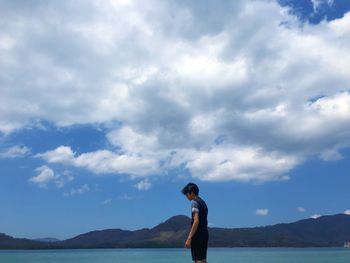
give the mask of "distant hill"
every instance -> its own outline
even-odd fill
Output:
[[[1,233],[0,234],[0,249],[12,249],[23,248],[32,249],[41,248],[43,244],[42,242],[31,240],[30,239],[14,238],[5,234]]]
[[[350,240],[350,216],[343,214],[321,216],[316,219],[309,218],[290,223],[285,223],[262,227],[240,228],[227,228],[209,227],[209,246],[214,247],[312,247],[342,246],[344,242]],[[20,248],[23,249],[35,249],[39,248],[43,249],[78,248],[99,248],[152,247],[183,247],[186,238],[189,232],[191,219],[183,215],[176,215],[152,228],[145,228],[133,231],[118,229],[110,229],[91,231],[62,241],[52,240],[34,240],[14,238],[4,234],[0,234],[0,249],[6,249]]]
[[[61,241],[59,239],[55,238],[51,238],[47,237],[49,238],[40,238],[34,239],[35,241],[48,242],[52,242]]]

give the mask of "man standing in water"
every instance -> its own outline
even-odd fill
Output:
[[[191,229],[187,239],[185,243],[185,247],[188,248],[190,247],[191,249],[192,260],[198,263],[206,263],[209,234],[208,232],[207,221],[208,208],[205,202],[202,198],[198,196],[199,192],[199,189],[197,185],[193,183],[188,183],[181,191],[185,196],[186,194],[187,199],[191,201],[192,218],[191,223]]]

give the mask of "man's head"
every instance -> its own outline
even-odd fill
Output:
[[[193,200],[197,195],[198,197],[199,191],[199,189],[197,185],[193,183],[188,183],[182,190],[181,192],[186,196],[188,200]]]

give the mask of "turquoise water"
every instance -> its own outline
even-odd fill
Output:
[[[100,249],[54,250],[0,250],[0,263],[59,263],[63,262],[68,263],[135,263],[158,263],[162,262],[173,263],[192,262],[189,249],[172,248],[170,249]],[[209,248],[207,259],[208,263],[225,263],[229,262],[238,263],[301,263],[350,263],[350,249],[342,248],[241,248]]]

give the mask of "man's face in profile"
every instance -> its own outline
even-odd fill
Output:
[[[195,196],[194,193],[186,193],[186,196],[188,200],[193,200]]]

